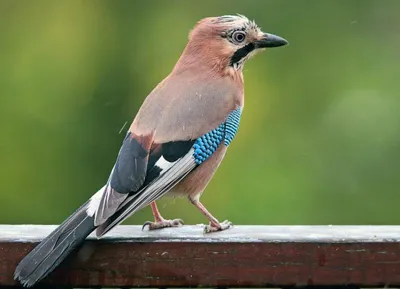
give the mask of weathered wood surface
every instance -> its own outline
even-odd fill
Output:
[[[237,226],[227,231],[204,235],[201,226],[187,226],[150,232],[141,230],[140,226],[119,226],[106,237],[100,240],[91,237],[78,252],[73,254],[42,283],[53,286],[90,287],[100,286],[105,287],[214,287],[218,286],[231,287],[264,287],[344,285],[354,285],[362,287],[400,287],[400,226]],[[53,230],[56,226],[39,226],[22,225],[18,226],[0,226],[0,287],[17,285],[13,280],[13,272],[18,262],[41,240]]]

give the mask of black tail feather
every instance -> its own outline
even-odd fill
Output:
[[[23,286],[28,287],[32,286],[45,277],[59,265],[74,249],[81,245],[88,235],[95,230],[94,222],[94,218],[87,215],[86,210],[89,200],[77,210],[29,253],[19,264],[16,269],[14,275],[14,279],[20,281]]]

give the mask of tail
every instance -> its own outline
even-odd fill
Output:
[[[31,287],[45,277],[68,256],[69,253],[83,243],[83,242],[90,233],[95,230],[94,222],[94,218],[87,215],[86,210],[90,201],[87,201],[38,245],[18,264],[14,274],[14,279],[19,281],[24,287]]]

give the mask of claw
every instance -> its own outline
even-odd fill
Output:
[[[209,233],[213,232],[222,231],[228,229],[232,227],[232,222],[225,220],[224,222],[216,224],[213,224],[211,221],[210,224],[205,226],[204,229],[204,233]]]
[[[142,232],[144,230],[146,226],[150,226],[153,222],[149,221],[147,221],[143,224],[142,228]]]
[[[164,220],[156,222],[147,221],[143,224],[142,229],[143,231],[147,225],[149,230],[153,230],[165,228],[170,227],[179,227],[183,225],[184,225],[184,223],[182,219],[175,219],[173,220]]]
[[[172,219],[173,225],[178,226],[184,225],[184,221],[181,219],[174,219],[173,221]]]

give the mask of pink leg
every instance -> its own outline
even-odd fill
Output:
[[[155,202],[153,202],[150,204],[152,211],[153,215],[156,222],[160,222],[165,221],[163,217],[161,215]]]
[[[202,203],[197,200],[190,200],[195,207],[197,208],[209,219],[210,223],[209,225],[205,227],[204,231],[207,233],[225,230],[230,228],[232,225],[231,221],[225,220],[225,221],[221,223],[206,209]]]
[[[149,230],[154,230],[169,227],[178,227],[183,225],[184,224],[182,220],[180,219],[169,220],[165,220],[160,213],[157,206],[155,202],[153,202],[150,204],[154,218],[155,221],[153,222],[148,221],[143,224],[142,231],[147,225],[149,228]]]

